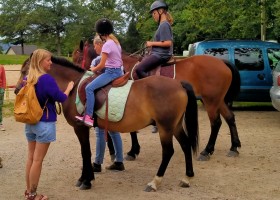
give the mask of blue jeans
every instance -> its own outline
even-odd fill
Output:
[[[102,129],[98,127],[95,128],[96,136],[96,153],[95,162],[93,163],[99,164],[103,164],[104,157],[106,144],[105,137],[104,129]],[[123,162],[123,155],[122,140],[119,132],[112,132],[110,131],[109,133],[112,139],[113,144],[114,146],[116,159],[114,160],[117,162]]]
[[[121,76],[122,76],[123,72],[122,72],[121,68],[107,68],[106,66],[105,71],[105,72],[100,75],[96,78],[90,83],[86,86],[85,91],[86,89],[86,109],[85,114],[90,116],[92,117],[94,110],[95,99],[94,92],[95,90],[104,86],[111,82],[113,80]]]

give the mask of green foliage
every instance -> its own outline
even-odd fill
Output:
[[[91,37],[95,34],[94,25],[97,19],[104,17],[108,18],[113,21],[114,25],[115,33],[122,43],[123,49],[130,51],[134,51],[147,41],[152,39],[153,35],[157,28],[157,24],[153,19],[149,13],[150,6],[154,0],[94,0],[90,1],[70,0],[0,0],[0,36],[7,42],[31,43],[44,48],[48,49],[54,53],[66,55],[72,52],[81,39],[85,40]],[[267,39],[280,39],[280,1],[274,0],[262,0],[254,1],[234,0],[230,1],[226,0],[165,0],[169,7],[169,11],[174,18],[173,30],[174,34],[174,54],[181,54],[183,50],[187,49],[188,44],[201,40],[213,38],[246,38],[261,39],[261,16],[262,8],[260,3],[264,2],[263,6],[266,16],[264,23],[266,30]]]

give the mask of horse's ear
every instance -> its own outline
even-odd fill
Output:
[[[82,39],[80,42],[80,47],[79,47],[81,51],[83,51],[84,43]]]

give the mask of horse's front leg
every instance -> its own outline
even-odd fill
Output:
[[[74,129],[77,136],[79,140],[81,147],[82,160],[83,160],[82,174],[80,178],[78,180],[76,184],[76,186],[80,188],[82,190],[90,189],[91,187],[91,181],[95,179],[93,169],[91,162],[91,151],[89,137],[89,128],[83,125],[79,125],[81,126],[75,126]]]
[[[174,152],[173,144],[172,139],[172,134],[171,137],[169,135],[165,134],[166,135],[160,135],[161,142],[162,148],[162,161],[160,166],[156,175],[150,183],[148,183],[145,189],[146,192],[157,191],[157,190],[161,183],[166,170],[172,156],[173,156]]]

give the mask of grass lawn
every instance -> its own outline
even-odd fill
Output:
[[[10,55],[0,54],[0,64],[5,65],[11,65],[18,64],[22,65],[27,58],[30,56],[28,55]],[[72,57],[64,57],[67,59],[71,61],[72,61]]]
[[[23,64],[23,62],[30,56],[26,55],[8,55],[0,54],[0,64],[5,65],[19,64]]]

